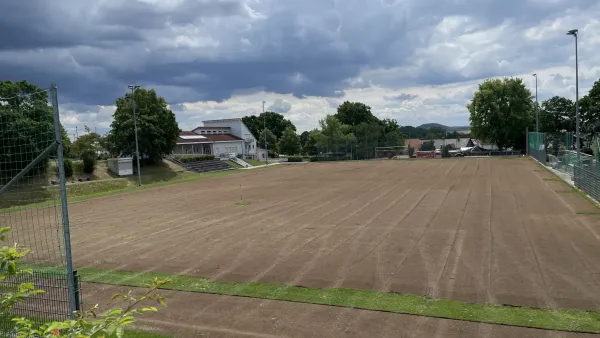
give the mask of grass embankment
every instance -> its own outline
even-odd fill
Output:
[[[155,278],[172,279],[163,289],[171,290],[247,297],[343,307],[423,316],[495,324],[563,331],[600,333],[600,312],[572,309],[539,309],[510,306],[478,304],[447,300],[439,300],[413,295],[349,289],[322,289],[263,283],[245,283],[214,281],[201,277],[165,274],[149,272],[145,273],[84,268],[78,269],[83,282],[138,287],[143,287]]]
[[[100,161],[91,179],[102,178],[104,179],[81,182],[76,180],[84,174],[79,174],[75,171],[74,177],[68,178],[67,189],[67,195],[69,202],[74,202],[99,197],[173,184],[217,177],[235,173],[235,170],[202,173],[186,172],[181,167],[166,161],[153,166],[146,166],[141,168],[142,186],[138,186],[138,176],[119,177],[107,170],[106,161]],[[0,213],[9,212],[32,208],[57,205],[59,200],[59,185],[49,185],[44,179],[40,182],[27,182],[19,184],[18,189],[14,189],[0,196]]]
[[[244,159],[244,161],[253,166],[258,166],[265,165],[265,161],[261,161],[253,159]]]

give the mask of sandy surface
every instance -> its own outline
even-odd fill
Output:
[[[580,334],[459,321],[326,306],[247,298],[167,291],[162,294],[168,298],[168,308],[161,308],[158,313],[141,317],[137,324],[139,328],[167,333],[176,337],[189,337],[234,338],[253,337],[268,338],[297,337],[302,338],[325,337],[363,338],[365,337],[414,338],[479,337],[495,338],[506,337],[556,337],[573,338],[596,337],[596,335]],[[114,293],[130,290],[107,286],[86,284],[84,296],[90,307],[97,302],[103,307]]]
[[[533,306],[546,308],[567,307],[596,309],[600,301],[600,216],[576,214],[598,210],[529,159],[462,158],[442,160],[378,161],[343,163],[312,163],[300,166],[278,166],[201,181],[191,182],[70,204],[74,259],[76,266],[198,275],[226,281],[258,281],[315,287],[346,287],[408,293],[471,302]],[[245,206],[236,205],[242,193]]]

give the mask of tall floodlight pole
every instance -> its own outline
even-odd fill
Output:
[[[265,156],[265,165],[268,165],[268,155],[267,136],[266,122],[265,105],[266,101],[262,101],[262,106],[263,118],[264,126],[263,130],[264,136]]]
[[[576,100],[575,104],[576,114],[576,148],[578,163],[580,160],[580,123],[579,112],[579,108],[578,77],[578,29],[574,29],[567,32],[567,35],[572,35],[575,39],[575,54],[576,76]]]
[[[539,151],[539,112],[538,93],[538,77],[536,73],[533,73],[535,74],[531,74],[535,77],[535,87],[536,117],[536,147],[537,147],[536,151]]]
[[[137,124],[136,107],[136,103],[134,98],[135,92],[135,90],[139,88],[141,86],[133,85],[129,85],[128,88],[131,89],[132,96],[131,98],[133,105],[133,115],[134,127],[135,139],[136,151],[137,165],[138,181],[138,185],[140,186],[142,185],[141,176],[140,163],[139,146],[138,139]]]

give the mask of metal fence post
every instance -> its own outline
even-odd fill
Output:
[[[51,88],[51,97],[54,120],[54,126],[57,145],[57,163],[59,175],[59,179],[61,206],[61,211],[65,248],[66,268],[67,268],[69,307],[71,311],[71,316],[73,319],[78,308],[75,291],[75,280],[73,271],[71,247],[69,219],[67,200],[66,181],[64,165],[64,146],[62,140],[60,119],[57,96],[57,88],[54,83]]]

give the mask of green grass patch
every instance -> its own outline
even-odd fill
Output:
[[[226,162],[233,168],[237,169],[242,168],[242,166],[235,162],[231,160],[227,160]]]
[[[143,287],[154,278],[171,279],[171,282],[162,288],[171,290],[237,296],[353,308],[458,320],[563,331],[600,333],[600,312],[572,309],[561,309],[557,310],[495,305],[476,304],[447,300],[439,300],[413,295],[338,288],[332,289],[323,289],[262,283],[244,283],[213,281],[200,277],[148,272],[144,273],[83,268],[79,272],[84,282],[137,287]],[[57,268],[40,268],[45,270]]]
[[[544,181],[554,181],[561,182],[563,181],[559,178],[553,177],[555,178],[543,178]]]
[[[258,166],[265,165],[265,161],[261,161],[253,159],[245,159],[243,160],[253,166]]]
[[[600,215],[600,212],[576,212],[577,215]]]

